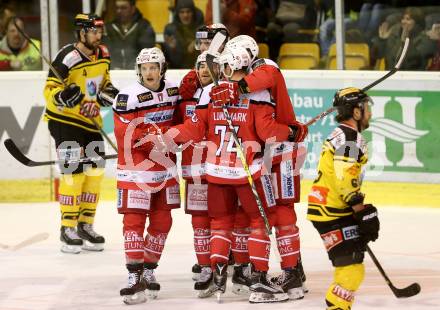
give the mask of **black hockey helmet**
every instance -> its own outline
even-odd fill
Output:
[[[205,39],[212,40],[217,33],[220,32],[224,34],[226,37],[228,41],[230,37],[229,33],[225,25],[220,23],[217,23],[209,25],[204,25],[199,28],[196,33],[196,49],[199,50],[200,42],[200,40]]]
[[[77,30],[93,28],[104,27],[104,21],[102,18],[95,14],[90,13],[88,14],[82,13],[75,15],[75,21],[74,23]]]
[[[336,121],[339,122],[352,118],[354,108],[357,107],[364,111],[364,103],[367,99],[370,102],[372,102],[370,97],[362,90],[358,88],[353,87],[349,87],[338,90],[334,96],[333,102],[333,106],[337,108],[338,113],[336,117]]]

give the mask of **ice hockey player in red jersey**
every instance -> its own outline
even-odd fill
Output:
[[[249,301],[254,303],[265,302],[276,302],[288,299],[288,295],[278,287],[267,280],[270,242],[263,220],[247,180],[245,171],[237,154],[235,143],[231,136],[222,106],[212,102],[209,96],[211,85],[205,88],[192,118],[181,125],[176,126],[168,131],[165,140],[173,138],[175,142],[182,143],[192,140],[196,142],[206,137],[207,143],[206,178],[208,182],[208,212],[211,219],[211,266],[214,273],[211,291],[222,293],[226,290],[226,270],[231,243],[234,218],[238,199],[249,219],[251,231],[248,243],[248,248],[252,269]],[[274,118],[274,104],[267,90],[240,95],[238,103],[226,105],[239,139],[245,152],[246,161],[266,211],[276,205],[273,190],[270,182],[263,182],[260,178],[263,158],[258,155],[263,151],[265,141],[269,139],[276,142],[297,140],[298,130],[294,127],[276,122]],[[237,81],[242,78],[251,62],[250,54],[243,48],[227,49],[218,59],[224,75],[230,80]]]
[[[305,286],[303,284],[305,277],[299,255],[300,246],[299,239],[299,231],[296,225],[296,214],[294,208],[294,203],[299,202],[300,194],[300,184],[299,169],[302,165],[306,151],[302,142],[308,133],[307,127],[296,121],[292,104],[289,97],[284,79],[276,63],[268,59],[258,59],[258,45],[251,36],[241,35],[232,39],[226,43],[226,48],[242,47],[247,49],[253,61],[246,76],[237,82],[224,83],[211,89],[211,97],[220,104],[228,102],[238,102],[239,93],[246,93],[258,91],[264,89],[268,89],[275,102],[275,118],[278,122],[295,127],[298,133],[294,143],[286,142],[273,146],[270,153],[272,158],[271,166],[269,170],[272,183],[275,189],[277,207],[271,209],[270,216],[271,223],[275,228],[279,251],[282,258],[281,267],[283,271],[281,275],[272,280],[288,292],[291,299],[299,299],[304,297]],[[236,267],[237,274],[241,274],[244,265]]]
[[[165,156],[155,148],[153,144],[147,143],[137,146],[138,142],[146,135],[165,131],[174,124],[175,112],[179,98],[177,85],[165,79],[166,63],[165,58],[161,50],[157,48],[142,49],[136,59],[136,70],[138,81],[120,91],[113,104],[115,131],[118,149],[117,184],[118,195],[117,204],[118,212],[123,215],[123,228],[126,262],[126,266],[129,273],[128,286],[120,291],[125,303],[130,304],[145,302],[146,298],[144,290],[148,289],[151,298],[155,298],[160,287],[155,277],[154,271],[158,264],[172,223],[171,209],[178,208],[180,204],[178,186],[176,180],[176,168],[174,158]],[[149,221],[145,238],[144,233],[147,217]]]
[[[196,281],[194,287],[199,293],[208,288],[212,278],[212,271],[210,265],[210,239],[211,235],[207,201],[208,193],[208,186],[205,180],[205,170],[204,165],[206,158],[206,149],[203,142],[189,145],[182,151],[182,159],[181,164],[183,177],[186,182],[185,187],[185,212],[191,215],[191,219],[194,235],[194,247],[197,259],[197,266],[200,267],[200,272],[195,272],[193,279]],[[184,122],[194,116],[195,109],[205,86],[210,85],[212,81],[206,62],[206,50],[198,56],[195,67],[195,71],[201,87],[198,88],[192,98],[187,100],[182,100],[179,105],[179,110]]]

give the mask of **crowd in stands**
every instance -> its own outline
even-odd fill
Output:
[[[405,38],[410,37],[410,47],[406,60],[402,66],[402,70],[440,70],[440,4],[435,1],[422,1],[408,0],[404,1],[388,0],[366,1],[352,0],[345,1],[344,14],[345,40],[347,44],[363,44],[366,48],[365,63],[355,68],[369,70],[380,69],[385,70],[393,67]],[[106,34],[104,41],[112,52],[112,69],[132,69],[135,57],[142,48],[156,46],[161,48],[169,61],[169,68],[192,68],[198,53],[195,49],[195,34],[200,25],[213,23],[212,8],[212,0],[183,0],[165,1],[168,7],[156,12],[147,12],[139,9],[142,3],[150,0],[108,0],[103,16],[106,17]],[[333,68],[330,59],[334,53],[335,33],[335,0],[220,0],[220,21],[227,26],[232,37],[239,34],[247,34],[253,36],[259,43],[267,45],[270,59],[279,61],[281,45],[292,44],[294,49],[301,50],[301,44],[307,43],[318,46],[318,60],[310,69],[322,69]],[[13,31],[14,24],[6,24],[9,17],[14,13],[9,6],[2,6],[0,13],[0,29],[2,40],[0,46],[0,70],[32,70],[41,65],[41,61],[36,66],[18,65],[12,59],[8,65],[1,59],[17,58],[27,48],[22,41],[20,47],[10,45],[11,39],[7,39],[9,32]],[[154,16],[171,15],[170,23],[158,27]]]

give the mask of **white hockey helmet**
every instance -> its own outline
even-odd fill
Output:
[[[259,48],[257,42],[251,36],[245,35],[240,35],[233,38],[226,43],[226,48],[229,48],[240,47],[244,48],[248,51],[251,56],[251,61],[255,60],[258,56],[259,52]]]
[[[154,48],[145,48],[141,50],[136,58],[136,63],[135,70],[136,68],[136,73],[140,80],[141,80],[140,65],[146,63],[158,63],[159,65],[161,78],[165,73],[167,68],[166,64],[166,60],[164,55],[162,51],[158,48],[156,47],[152,47]]]
[[[246,70],[251,63],[252,59],[249,53],[246,48],[240,47],[234,47],[236,46],[230,48],[226,48],[220,56],[219,58],[219,62],[222,72],[227,78],[231,78],[234,71],[242,70]],[[229,65],[231,72],[228,76],[225,71],[226,65]]]
[[[201,62],[206,62],[206,57],[208,53],[208,51],[204,51],[198,56],[195,65],[195,67],[198,68]],[[217,65],[219,62],[219,58],[220,54],[216,52],[214,55],[215,56],[214,61]]]

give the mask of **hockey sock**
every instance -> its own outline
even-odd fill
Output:
[[[212,269],[215,270],[216,264],[228,264],[229,256],[230,249],[231,245],[233,221],[233,216],[230,215],[211,219],[211,238],[210,242],[211,246],[211,254],[210,256]]]
[[[347,310],[351,309],[354,299],[355,293],[358,289],[364,278],[365,269],[363,264],[354,264],[350,265],[341,267],[336,267],[334,273],[334,282],[330,286],[326,294],[326,301],[328,308],[326,309],[338,309]]]
[[[59,199],[61,214],[61,225],[69,227],[76,227],[78,220],[79,215],[80,201],[82,190],[82,188],[85,177],[84,173],[80,173],[76,174],[62,174],[60,178],[59,193]]]
[[[236,265],[237,264],[244,264],[249,263],[248,243],[248,239],[250,234],[250,222],[249,218],[244,211],[238,211],[235,215],[234,224],[234,228],[232,234],[232,248],[231,248]]]
[[[210,240],[211,236],[210,225],[210,220],[208,216],[200,216],[192,215],[192,225],[194,233],[194,247],[197,258],[198,264],[202,266],[210,266]]]
[[[282,258],[281,267],[283,269],[289,268],[293,268],[297,265],[299,254],[300,241],[299,240],[299,231],[296,225],[289,225],[285,226],[280,226],[276,227],[276,237],[278,250]]]
[[[143,234],[145,226],[146,218],[146,214],[134,213],[125,213],[123,219],[123,223],[124,243],[126,260],[127,264],[143,263],[144,259],[144,241]]]
[[[152,210],[149,215],[149,225],[147,231],[148,233],[145,239],[144,256],[144,263],[156,263],[159,261],[164,248],[168,233],[170,231],[172,223],[171,212],[170,210]]]
[[[80,208],[79,222],[83,222],[89,224],[93,224],[97,206],[98,203],[101,184],[103,177],[104,169],[99,169],[93,168],[86,170],[85,175],[86,175],[85,180],[83,184],[82,189]]]
[[[248,241],[248,245],[250,260],[256,271],[263,271],[267,272],[269,268],[268,263],[269,263],[270,245],[270,240],[268,235],[264,227],[263,221],[261,217],[255,219],[251,219],[251,232]]]

